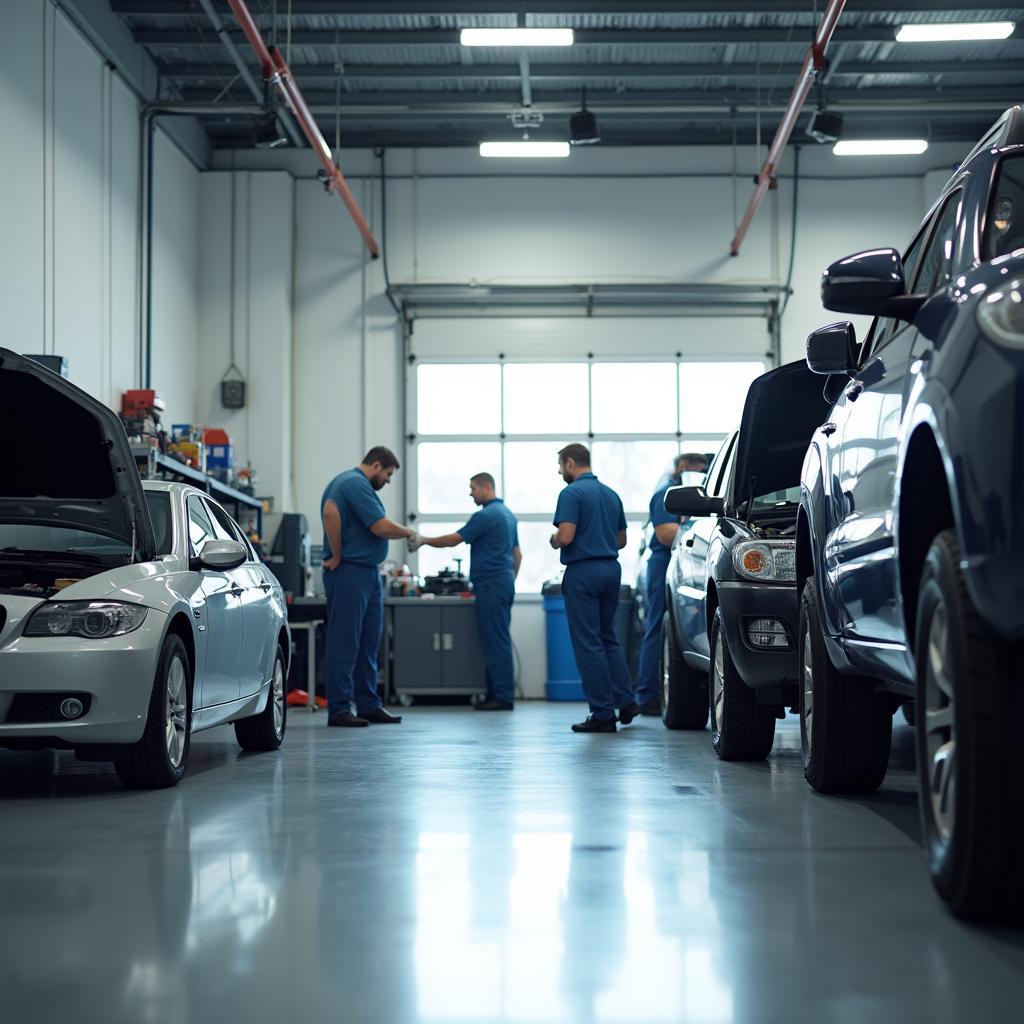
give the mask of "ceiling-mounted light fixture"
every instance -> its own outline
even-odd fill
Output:
[[[568,142],[562,141],[548,141],[523,140],[519,141],[495,141],[481,142],[479,148],[480,157],[497,158],[561,158],[568,157],[570,152],[570,146]]]
[[[600,142],[600,134],[596,118],[593,112],[589,111],[586,104],[586,91],[585,86],[582,91],[581,104],[581,109],[570,116],[570,144],[575,145],[585,145]]]
[[[806,129],[806,134],[817,142],[822,144],[832,142],[837,142],[841,136],[843,123],[843,116],[839,113],[823,108],[819,108],[812,114]]]
[[[838,141],[833,148],[833,153],[838,156],[912,155],[924,153],[928,147],[928,142],[923,139],[892,139],[890,140],[850,140]]]
[[[462,46],[473,47],[567,47],[573,45],[574,33],[572,29],[564,28],[471,28],[461,29],[460,42]]]
[[[994,21],[990,22],[903,24],[896,34],[896,42],[944,42],[998,40],[1007,39],[1014,31],[1015,23],[1011,21]]]
[[[280,147],[288,144],[288,139],[281,131],[276,117],[271,112],[258,123],[255,130],[255,148],[262,149],[271,149]]]

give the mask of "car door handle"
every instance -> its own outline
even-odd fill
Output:
[[[236,585],[233,585],[230,590],[230,594],[233,596],[239,596],[243,594],[243,588]]]
[[[268,583],[263,583],[258,587],[266,593],[270,591],[273,587]]]
[[[853,383],[846,389],[845,394],[849,401],[856,401],[864,389],[864,386],[861,382],[857,381]]]
[[[836,423],[832,422],[827,422],[818,429],[826,436],[830,436],[838,430]]]
[[[691,537],[686,539],[684,543],[686,547],[691,548],[694,546],[694,539],[695,538]]]

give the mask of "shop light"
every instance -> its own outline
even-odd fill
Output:
[[[574,33],[571,28],[468,28],[460,30],[460,44],[469,47],[567,47],[573,45]]]
[[[895,155],[917,155],[925,152],[928,147],[927,141],[922,139],[892,139],[890,140],[844,140],[836,142],[833,148],[833,153],[838,156],[872,156]]]
[[[1014,31],[1016,23],[1009,21],[992,21],[990,22],[905,24],[897,31],[896,38],[897,42],[946,42],[997,40],[1007,39]]]
[[[522,141],[493,141],[480,143],[479,152],[481,157],[518,158],[561,158],[568,157],[570,152],[570,144],[566,141],[543,141],[526,140]]]

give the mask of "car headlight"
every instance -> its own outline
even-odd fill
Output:
[[[732,554],[734,568],[740,576],[750,579],[777,582],[796,582],[795,559],[795,540],[776,540],[774,541],[754,541],[742,542],[735,547]]]
[[[75,636],[91,639],[103,639],[123,635],[138,629],[146,619],[147,609],[135,604],[93,601],[89,602],[49,602],[42,605],[33,613],[26,626],[24,635],[29,637],[52,636]]]
[[[1006,284],[984,296],[977,307],[976,318],[979,326],[988,338],[998,344],[1018,348],[1024,348],[1024,281],[1006,282]]]

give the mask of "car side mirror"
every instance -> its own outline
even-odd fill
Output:
[[[216,571],[228,571],[240,567],[247,559],[247,550],[241,542],[230,540],[211,539],[206,541],[200,550],[198,560],[201,567]]]
[[[927,296],[906,295],[906,282],[900,253],[892,248],[878,248],[854,254],[831,264],[824,273],[821,285],[821,296],[824,309],[836,312],[887,317],[911,322]]]
[[[845,321],[831,324],[817,329],[808,336],[806,343],[806,359],[808,367],[813,373],[826,375],[839,374],[851,374],[856,372],[858,355],[856,333],[852,323]]]
[[[679,486],[668,489],[664,501],[665,510],[673,515],[682,516],[701,517],[715,515],[721,515],[724,510],[724,499],[716,497],[710,497],[703,486]]]

